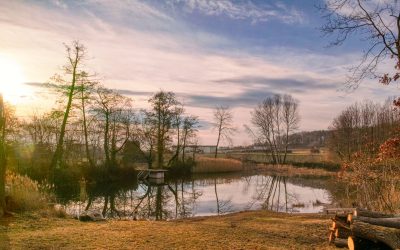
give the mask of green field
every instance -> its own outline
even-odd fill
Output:
[[[320,153],[311,153],[309,149],[297,149],[292,151],[292,152],[287,154],[287,162],[330,162],[328,151],[325,149],[320,150]],[[226,158],[232,158],[244,160],[253,161],[259,163],[271,163],[272,161],[271,156],[264,153],[258,152],[230,152],[228,153],[220,153],[217,157]],[[214,155],[205,155],[211,157]]]

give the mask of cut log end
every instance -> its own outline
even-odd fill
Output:
[[[353,237],[348,237],[347,244],[347,245],[349,249],[350,250],[355,250],[355,243]]]
[[[353,213],[352,215],[351,213],[347,215],[347,223],[351,223],[353,218]]]

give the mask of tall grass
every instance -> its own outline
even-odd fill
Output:
[[[7,172],[6,177],[6,184],[7,210],[13,212],[18,212],[33,211],[48,208],[48,204],[54,199],[50,191],[50,186],[46,185],[42,185],[26,176],[22,176],[11,172]]]
[[[198,157],[196,161],[195,167],[193,169],[193,173],[212,173],[231,172],[242,171],[243,169],[243,165],[241,161],[233,159],[220,158]]]

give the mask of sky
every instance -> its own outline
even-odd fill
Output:
[[[325,22],[317,7],[325,0],[186,0],[86,0],[74,1],[60,0],[12,1],[0,0],[0,88],[6,100],[15,105],[19,116],[26,117],[35,112],[44,112],[54,106],[57,97],[48,93],[41,85],[49,80],[55,73],[59,73],[66,60],[64,45],[78,39],[88,50],[88,60],[84,62],[87,70],[96,74],[104,85],[132,98],[137,109],[149,107],[147,101],[151,95],[160,90],[175,92],[180,100],[185,104],[187,113],[197,115],[202,122],[198,140],[202,144],[215,144],[216,134],[210,127],[214,107],[222,105],[232,108],[238,133],[233,138],[234,145],[248,145],[252,143],[244,128],[245,124],[250,124],[251,111],[265,98],[274,94],[290,94],[299,101],[301,120],[299,131],[327,129],[336,115],[349,104],[368,99],[380,102],[399,93],[397,85],[381,86],[376,79],[365,80],[355,91],[345,91],[343,87],[349,67],[357,65],[367,44],[358,37],[353,37],[341,46],[333,47],[327,45],[335,38],[323,36],[319,28]]]

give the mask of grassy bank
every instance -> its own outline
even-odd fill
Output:
[[[262,164],[258,164],[256,168],[257,171],[260,171],[268,173],[268,174],[286,176],[334,176],[337,174],[334,172],[323,169],[317,168],[313,168],[299,167],[291,165],[282,165]]]
[[[262,211],[245,212],[216,217],[204,217],[167,222],[163,221],[110,221],[98,223],[85,223],[70,219],[37,218],[24,216],[3,220],[0,225],[0,241],[5,248],[18,249],[335,249],[327,245],[326,230],[329,219],[324,215],[311,214],[305,215],[292,215]]]

